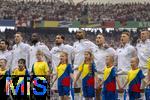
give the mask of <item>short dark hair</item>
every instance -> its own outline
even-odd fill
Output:
[[[35,32],[33,33],[32,34],[32,35],[35,34],[38,36],[38,39],[40,35],[38,34],[40,33]]]
[[[1,58],[0,60],[4,60],[5,62],[6,64],[7,62],[8,61],[4,58]]]
[[[0,39],[0,42],[5,42],[6,45],[9,46],[9,42],[6,40],[2,39],[1,41]]]
[[[124,34],[125,34],[130,37],[130,33],[126,31],[125,31],[121,33]]]
[[[61,37],[61,39],[65,40],[65,39],[64,35],[60,34],[56,35]]]
[[[18,60],[18,64],[19,62],[23,62],[23,64],[26,64],[26,60],[22,58]]]

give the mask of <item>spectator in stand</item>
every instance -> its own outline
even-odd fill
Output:
[[[150,19],[150,12],[149,14],[150,8],[150,4],[148,3],[135,3],[137,2],[129,3],[111,4],[112,3],[106,4],[92,4],[90,3],[86,4],[83,2],[84,3],[73,4],[61,1],[56,1],[46,2],[24,1],[3,1],[1,0],[0,3],[0,19],[20,19],[16,21],[18,26],[20,24],[17,22],[23,23],[23,25],[26,25],[28,20],[35,21],[46,20],[65,21],[69,21],[78,20],[82,18],[84,12],[86,12],[87,15],[90,20],[91,21],[95,23],[99,23],[102,21],[109,20],[114,20],[122,22],[122,23],[128,20],[131,21],[149,21]]]

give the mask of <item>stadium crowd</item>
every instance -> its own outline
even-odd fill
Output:
[[[22,2],[10,1],[5,1],[1,0],[0,3],[0,19],[14,19],[36,21],[43,20],[68,21],[81,20],[82,17],[87,16],[90,21],[97,23],[105,20],[126,21],[126,20],[139,21],[149,21],[150,19],[150,4],[148,3],[138,3],[118,4],[110,4],[112,3],[104,4],[86,4],[82,3],[74,4],[63,2],[58,0],[54,2],[35,2],[31,1],[27,2],[21,1]]]

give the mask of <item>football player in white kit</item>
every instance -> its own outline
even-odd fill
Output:
[[[147,61],[150,56],[150,40],[148,38],[149,32],[147,31],[142,31],[140,34],[140,39],[139,44],[138,42],[136,46],[137,52],[137,53],[139,60],[139,66],[142,70],[145,75],[147,73],[147,69],[146,65]]]
[[[149,37],[149,32],[147,31],[142,31],[140,34],[140,39],[139,44],[138,42],[136,46],[137,52],[137,53],[139,60],[139,66],[140,68],[143,72],[146,77],[148,73],[147,62],[150,57],[150,40],[148,39]],[[145,89],[146,84],[143,80],[142,83],[141,89]],[[144,97],[143,95],[142,97]]]
[[[132,57],[136,56],[136,49],[131,45],[130,45],[129,41],[130,43],[129,39],[130,41],[130,33],[128,32],[123,32],[121,35],[121,46],[119,48],[118,47],[116,51],[117,57],[117,65],[118,69],[117,67],[120,82],[122,83],[120,84],[125,84],[126,77],[127,73],[130,69],[130,62]],[[123,99],[123,94],[120,95],[119,93],[119,99],[123,100],[121,99]]]
[[[5,40],[0,40],[0,58],[6,58],[7,62],[7,67],[10,68],[10,66],[12,59],[11,51],[8,50],[9,44],[9,42]]]
[[[60,61],[60,56],[61,52],[67,52],[68,54],[68,63],[71,64],[72,64],[72,57],[73,47],[67,44],[64,44],[65,38],[63,35],[59,34],[57,36],[56,34],[55,42],[55,46],[51,49],[50,54],[51,52],[51,61],[53,70],[53,74],[57,73],[56,72],[56,67],[59,65]],[[57,89],[57,81],[54,82],[56,83],[54,83],[52,88],[50,89],[55,90]]]
[[[150,57],[147,61],[147,64],[146,65],[148,69],[148,71],[147,78],[149,82],[150,80]]]
[[[116,54],[115,55],[116,52],[113,48],[108,46],[105,42],[105,38],[103,34],[98,34],[96,37],[96,45],[97,43],[96,49],[94,53],[94,61],[96,65],[96,69],[102,73],[103,73],[103,71],[106,65],[106,57],[107,55],[111,55],[115,56]],[[101,93],[100,89],[102,87],[99,87],[98,83],[100,82],[96,80],[97,84],[96,82],[96,100],[100,100],[100,91]],[[102,78],[103,76],[103,74],[98,75],[99,78]]]
[[[96,45],[92,42],[87,39],[85,39],[85,36],[86,34],[84,30],[78,30],[75,35],[77,40],[73,45],[73,54],[74,60],[73,65],[75,70],[77,68],[83,63],[84,59],[84,52],[88,50],[91,50],[93,54],[96,49]]]
[[[31,46],[29,54],[29,61],[30,59],[29,64],[29,71],[31,71],[33,64],[37,61],[36,57],[36,53],[39,49],[40,50],[44,53],[45,58],[44,56],[44,60],[48,62],[50,59],[51,55],[49,49],[45,44],[40,42],[40,37],[38,33],[33,33],[31,37]]]
[[[72,57],[73,47],[67,44],[64,44],[65,38],[63,35],[58,34],[55,39],[55,46],[51,49],[50,53],[51,51],[52,59],[51,57],[52,63],[52,67],[54,70],[55,73],[55,70],[58,65],[60,61],[60,53],[63,51],[68,53],[69,57],[69,62],[71,65],[72,61]]]
[[[13,69],[16,68],[18,64],[18,60],[21,59],[21,58],[26,60],[26,66],[29,66],[29,57],[30,45],[27,44],[21,41],[23,41],[22,33],[21,32],[17,32],[15,35],[15,44],[12,49],[12,59],[11,70],[15,70]]]
[[[69,64],[72,64],[72,55],[73,47],[67,44],[64,44],[65,38],[63,35],[59,34],[57,36],[56,34],[55,42],[55,46],[51,49],[50,54],[51,52],[51,59],[52,63],[53,73],[57,72],[56,71],[56,67],[59,65],[60,61],[60,55],[62,51],[63,53],[63,51],[68,53],[68,57],[69,59],[68,60]],[[54,86],[56,86],[55,84]]]
[[[90,50],[93,54],[96,48],[96,45],[92,42],[87,39],[85,39],[86,34],[85,31],[80,29],[81,30],[78,30],[75,34],[77,40],[73,45],[73,58],[74,58],[73,62],[73,66],[75,71],[74,72],[74,76],[75,78],[78,73],[79,72],[75,69],[79,69],[78,68],[84,61],[84,52],[88,50]],[[81,80],[79,80],[77,86],[77,87],[81,87]],[[77,98],[78,96],[78,100],[80,98],[78,94]],[[75,97],[77,100],[76,96]]]

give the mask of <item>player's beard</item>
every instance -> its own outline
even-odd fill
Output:
[[[83,36],[76,36],[76,39],[80,40],[79,41],[83,39]]]
[[[6,49],[2,47],[1,48],[0,46],[0,50],[3,51]]]
[[[63,43],[54,43],[58,46],[59,46]]]
[[[38,41],[39,40],[32,40],[32,44],[35,45]]]

